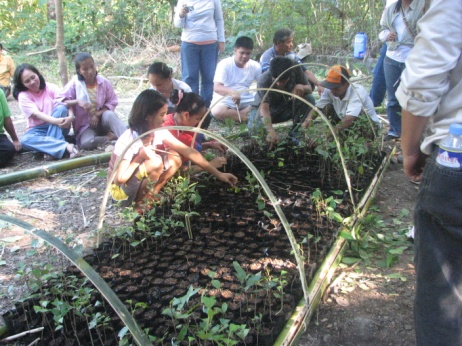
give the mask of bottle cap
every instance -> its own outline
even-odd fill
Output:
[[[449,133],[453,135],[458,136],[462,135],[462,124],[451,124],[449,129]]]

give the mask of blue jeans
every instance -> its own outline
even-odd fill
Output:
[[[383,44],[381,49],[379,58],[373,70],[373,81],[370,92],[370,97],[373,101],[374,107],[380,106],[383,102],[386,92],[386,82],[385,77],[384,68],[383,64],[387,49],[387,43]]]
[[[59,126],[46,123],[41,125],[31,128],[24,134],[20,140],[23,148],[27,150],[43,152],[56,158],[62,158],[66,150],[68,144],[65,140],[64,136],[68,134],[71,128],[65,129],[61,129]],[[53,118],[64,118],[68,116],[68,109],[64,106],[56,106],[51,115]]]
[[[417,346],[428,345],[462,345],[462,212],[462,171],[441,166],[435,162],[437,146],[434,151],[425,168],[423,180],[420,187],[415,213],[415,225],[416,229],[415,248],[416,292],[414,306],[414,315],[416,335],[416,342]]]
[[[401,107],[395,95],[395,93],[399,85],[400,79],[402,72],[405,68],[405,64],[396,61],[386,56],[384,60],[384,69],[388,99],[387,110],[387,115],[390,125],[388,135],[395,137],[401,137]]]
[[[205,45],[199,45],[182,41],[181,48],[182,80],[189,85],[194,93],[200,94],[204,100],[206,107],[210,107],[213,94],[213,81],[218,60],[218,44],[217,42]],[[201,82],[199,87],[199,77]]]

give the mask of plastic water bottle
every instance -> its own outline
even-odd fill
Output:
[[[365,53],[367,48],[367,34],[363,32],[359,32],[355,35],[354,44],[354,58],[364,58]]]
[[[441,165],[450,168],[461,169],[462,165],[462,124],[451,124],[449,130],[449,134],[440,141],[436,162]]]

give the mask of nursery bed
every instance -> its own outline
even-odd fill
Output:
[[[183,206],[199,214],[190,216],[192,240],[182,226],[168,232],[170,236],[156,237],[151,236],[161,227],[156,220],[167,219],[182,222],[185,216],[171,212],[172,204],[166,203],[156,209],[156,218],[149,218],[135,234],[109,239],[85,259],[105,280],[133,313],[139,325],[155,338],[157,344],[181,344],[181,333],[174,327],[186,323],[161,313],[170,306],[172,299],[185,296],[191,286],[200,290],[190,297],[187,307],[201,306],[201,295],[214,298],[215,307],[228,307],[218,316],[238,325],[246,325],[250,330],[241,345],[272,345],[279,336],[277,344],[291,344],[315,307],[315,298],[309,306],[299,303],[303,294],[291,247],[284,230],[267,200],[260,197],[260,191],[249,177],[247,168],[235,158],[231,158],[226,169],[238,176],[240,181],[236,188],[231,188],[204,175],[195,180],[202,200],[197,206]],[[331,269],[338,260],[343,244],[337,238],[338,225],[315,207],[330,196],[341,199],[336,209],[344,218],[354,212],[341,172],[328,176],[322,174],[323,162],[319,156],[301,151],[286,150],[279,153],[277,158],[267,158],[264,153],[250,149],[246,154],[258,169],[264,173],[266,181],[279,201],[303,253],[308,283],[315,277],[317,289],[310,292],[323,291],[321,287],[329,277]],[[32,299],[16,304],[16,309],[5,315],[10,334],[19,333],[30,328],[43,325],[47,328],[41,333],[38,345],[113,345],[118,343],[118,333],[124,326],[107,304],[96,304],[103,299],[93,291],[88,303],[92,316],[98,313],[108,315],[110,320],[96,328],[89,329],[85,318],[77,317],[66,319],[61,330],[53,331],[56,325],[51,314],[35,314],[33,306],[41,305],[38,299]],[[386,160],[382,161],[383,157],[376,157],[376,166],[355,180],[356,198],[361,195],[368,200],[381,180],[375,173],[382,174]],[[204,316],[199,308],[192,312],[189,322],[191,334],[197,333]],[[69,267],[65,276],[81,276],[75,267]],[[311,195],[319,188],[324,197],[316,201]],[[246,272],[247,280],[240,276],[235,263]],[[260,276],[260,280],[250,285],[249,279]],[[295,308],[301,315],[292,315]],[[322,273],[314,274],[320,267]],[[286,325],[287,320],[296,321]],[[30,335],[30,342],[36,338]]]

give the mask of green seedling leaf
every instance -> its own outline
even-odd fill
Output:
[[[212,297],[202,296],[201,301],[205,306],[207,309],[211,309],[215,305],[216,301],[215,297]]]
[[[99,171],[96,175],[98,177],[107,178],[107,170],[101,170],[103,171]]]
[[[353,264],[357,262],[361,261],[361,258],[349,257],[344,257],[342,260],[343,263],[348,264]]]
[[[402,246],[397,248],[391,249],[390,249],[387,251],[391,254],[401,255],[405,249],[406,250],[408,247],[406,246]]]
[[[386,263],[386,267],[390,268],[393,264],[393,263],[397,262],[398,258],[397,255],[392,254],[388,253],[390,254],[387,254]]]
[[[362,259],[367,261],[368,259],[369,261],[369,255],[365,250],[361,249],[359,249],[359,254]]]
[[[354,241],[355,239],[350,232],[342,230],[342,231],[339,232],[339,236],[345,239],[345,240]]]
[[[402,218],[409,216],[409,212],[410,213],[408,209],[402,208],[404,209],[401,209],[399,217]]]
[[[221,289],[221,282],[218,280],[212,280],[211,283],[213,286],[213,287],[217,289]]]

